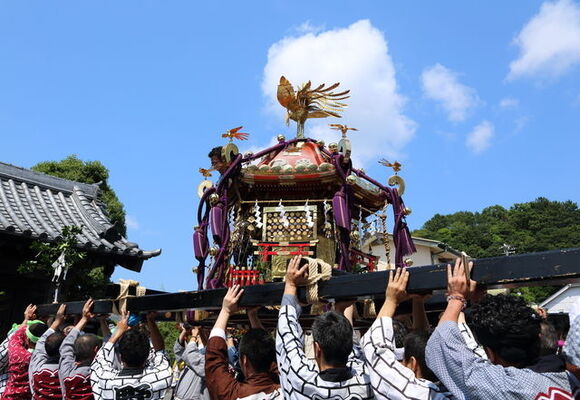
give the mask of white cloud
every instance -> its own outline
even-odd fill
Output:
[[[478,154],[486,150],[490,145],[491,140],[494,135],[494,128],[493,124],[488,121],[483,121],[475,127],[468,135],[466,140],[466,144],[469,149],[473,152]]]
[[[338,142],[341,134],[328,128],[329,123],[343,123],[358,128],[359,132],[350,135],[353,146],[353,158],[358,162],[368,163],[370,159],[380,156],[393,157],[407,144],[414,135],[416,124],[402,113],[405,99],[398,91],[393,62],[388,52],[388,46],[384,35],[367,20],[360,20],[347,27],[283,38],[270,47],[262,83],[262,90],[267,99],[268,110],[279,116],[281,124],[286,111],[277,103],[276,94],[280,76],[283,75],[296,86],[311,79],[313,86],[323,83],[331,84],[337,82],[342,82],[338,90],[351,89],[351,97],[345,101],[350,107],[344,111],[342,119],[330,118],[306,121],[306,135],[329,142]]]
[[[562,0],[555,2],[547,2],[543,3],[539,12],[521,30],[514,40],[520,51],[519,57],[514,61],[510,63],[510,70],[507,79],[513,79],[526,76],[540,76],[555,77],[561,75],[580,62],[580,5],[570,0]]]
[[[300,34],[313,33],[318,33],[324,30],[326,26],[322,25],[313,25],[309,19],[301,24],[296,27],[295,26],[295,31]]]
[[[427,97],[440,102],[448,114],[448,119],[452,121],[461,121],[465,120],[468,111],[479,103],[475,90],[460,83],[457,78],[457,74],[440,64],[436,64],[423,70],[421,78],[424,93]]]
[[[139,229],[140,227],[140,225],[136,217],[130,215],[126,215],[125,220],[125,222],[128,228],[135,230]]]
[[[500,101],[499,106],[503,108],[513,108],[519,106],[519,100],[515,98],[507,97],[505,98],[504,98]]]

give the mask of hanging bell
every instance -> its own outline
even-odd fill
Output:
[[[219,252],[219,247],[215,246],[214,247],[210,247],[209,251],[209,255],[213,257],[217,256],[217,255]]]
[[[406,216],[411,214],[412,213],[412,209],[408,207],[405,207],[403,211],[403,214],[406,215]]]
[[[212,206],[216,205],[219,201],[220,198],[218,194],[216,193],[212,193],[209,197],[208,199],[211,206]]]
[[[413,264],[413,260],[411,258],[407,258],[404,260],[404,264],[408,267],[412,266]]]
[[[284,142],[285,140],[285,136],[281,134],[277,135],[277,138],[278,142]]]

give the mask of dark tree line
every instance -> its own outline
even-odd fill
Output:
[[[575,247],[580,247],[580,210],[574,201],[552,201],[541,197],[531,202],[515,204],[508,209],[498,205],[488,207],[479,212],[462,211],[446,215],[437,214],[425,223],[422,228],[413,232],[414,236],[432,239],[444,242],[457,249],[462,250],[476,258],[505,255],[505,244],[511,246],[516,253],[525,253]],[[517,290],[527,301],[540,302],[559,289],[551,286],[539,287],[523,288]]]

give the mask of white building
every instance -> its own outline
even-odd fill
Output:
[[[557,292],[541,303],[539,306],[545,309],[549,314],[560,313],[570,313],[571,310],[574,304],[580,302],[580,283],[571,283],[573,284],[568,284],[563,287]]]
[[[423,266],[444,263],[450,263],[454,261],[456,256],[451,253],[442,250],[438,246],[441,242],[434,240],[415,237],[411,237],[417,250],[415,253],[407,257],[413,261],[413,266]],[[395,248],[391,234],[389,234],[390,264],[387,265],[386,249],[383,243],[382,235],[377,234],[367,239],[362,248],[366,251],[370,248],[373,255],[380,257],[378,265],[378,270],[393,269],[394,265]]]

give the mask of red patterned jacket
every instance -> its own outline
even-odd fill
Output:
[[[22,325],[11,337],[8,344],[8,372],[9,376],[5,391],[2,396],[2,400],[29,400],[31,396],[28,371],[31,357],[31,352],[27,349],[26,325]]]

